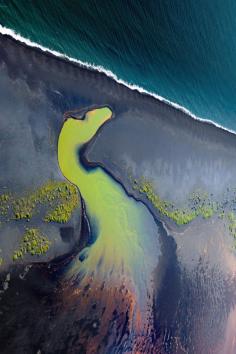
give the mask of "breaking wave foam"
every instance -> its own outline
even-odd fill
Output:
[[[0,24],[0,34],[9,36],[18,41],[30,47],[39,49],[44,52],[50,53],[50,54],[55,56],[72,62],[77,64],[82,67],[95,71],[102,73],[116,81],[116,82],[125,86],[132,90],[138,91],[142,94],[145,94],[153,97],[158,100],[163,102],[185,113],[194,119],[203,122],[213,125],[223,130],[231,133],[236,134],[236,131],[227,128],[221,125],[210,119],[204,118],[199,117],[195,115],[190,111],[184,107],[161,96],[153,92],[151,92],[135,84],[129,83],[119,78],[118,78],[116,74],[100,65],[96,65],[73,58],[67,55],[51,49],[30,40],[30,39],[26,38],[15,32],[15,31]]]

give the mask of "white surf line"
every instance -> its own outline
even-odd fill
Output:
[[[88,69],[97,71],[104,74],[118,83],[123,85],[134,91],[138,91],[142,94],[145,94],[151,96],[160,101],[179,110],[188,115],[195,120],[210,124],[225,131],[229,132],[236,135],[236,131],[232,130],[221,125],[210,119],[206,118],[202,118],[195,115],[190,111],[186,108],[159,95],[155,93],[148,91],[141,87],[135,84],[131,84],[119,78],[111,71],[104,68],[103,66],[91,64],[91,63],[81,61],[81,60],[70,57],[67,55],[54,50],[52,50],[28,39],[15,32],[15,31],[0,24],[0,34],[9,36],[18,41],[25,44],[30,47],[39,49],[44,52],[47,52],[57,57],[70,61],[79,65],[80,66]]]

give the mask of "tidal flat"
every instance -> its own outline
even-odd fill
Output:
[[[9,259],[7,266],[0,265],[1,275],[0,298],[0,341],[2,353],[109,353],[207,353],[226,354],[235,353],[234,331],[235,315],[236,267],[234,229],[236,174],[236,136],[211,124],[195,120],[173,107],[151,97],[129,89],[98,72],[89,70],[18,43],[7,36],[0,36],[0,147],[0,194],[10,191],[17,195],[38,189],[49,180],[66,182],[58,163],[58,139],[67,118],[80,119],[87,112],[99,107],[111,107],[113,117],[85,145],[82,152],[82,160],[89,170],[98,167],[135,202],[140,203],[156,226],[156,240],[139,242],[137,248],[133,247],[132,239],[126,244],[121,240],[120,246],[124,247],[125,258],[133,259],[132,272],[128,272],[124,264],[119,264],[119,271],[115,271],[111,260],[116,261],[104,243],[103,251],[111,263],[101,277],[96,270],[104,266],[104,257],[93,258],[96,265],[85,282],[84,267],[87,254],[96,243],[96,220],[90,220],[85,197],[81,202],[81,207],[69,224],[47,223],[36,218],[31,228],[41,228],[54,241],[54,255],[47,260],[40,255],[36,263],[31,261],[15,263],[12,259],[12,253],[20,244],[28,221],[16,220],[11,224],[0,225],[0,249],[6,250],[0,253],[0,257]],[[143,178],[152,182],[153,193],[179,210],[185,209],[190,197],[200,191],[208,195],[209,200],[220,205],[220,210],[205,218],[200,213],[186,223],[180,225],[154,205],[151,198],[133,187],[133,179],[139,180]],[[78,256],[82,265],[75,273],[70,271]],[[142,264],[148,264],[152,270],[146,279]],[[127,285],[127,279],[131,278],[137,291]],[[147,300],[140,303],[139,296]]]

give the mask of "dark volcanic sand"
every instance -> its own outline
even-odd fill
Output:
[[[152,178],[162,197],[180,203],[196,188],[200,187],[220,198],[227,188],[236,187],[235,177],[236,136],[212,125],[193,120],[185,114],[151,97],[132,91],[101,74],[77,66],[23,46],[6,37],[0,37],[0,147],[0,162],[1,166],[0,187],[6,186],[16,192],[40,185],[49,178],[63,179],[57,163],[57,139],[62,125],[64,112],[86,107],[109,105],[116,118],[107,124],[89,146],[86,155],[90,161],[100,163],[131,192],[131,187],[127,175],[127,168],[131,167],[136,176],[144,175]],[[155,296],[152,310],[153,330],[140,346],[140,353],[235,353],[235,281],[234,276],[236,268],[235,256],[232,250],[232,239],[222,221],[216,217],[208,220],[199,219],[182,228],[172,226],[166,229],[162,226],[160,216],[148,205],[156,219],[162,248],[162,255],[154,277]],[[101,292],[101,303],[97,302],[82,320],[78,320],[82,305],[69,295],[74,285],[65,283],[63,274],[68,258],[54,264],[43,264],[31,267],[28,272],[13,266],[8,271],[1,276],[3,282],[0,297],[0,337],[1,353],[37,353],[38,349],[43,353],[121,353],[132,352],[132,343],[127,342],[128,320],[125,313],[113,313],[107,333],[99,336],[102,306],[106,307],[106,295]],[[85,225],[81,234],[81,245],[85,245],[88,238],[88,229]],[[116,320],[120,325],[118,334],[114,335],[112,324]],[[100,343],[93,352],[90,345],[94,341]],[[7,236],[1,229],[0,241]],[[86,299],[87,289],[83,292]]]

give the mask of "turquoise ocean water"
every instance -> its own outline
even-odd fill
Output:
[[[138,0],[114,1],[94,0],[74,1],[50,0],[30,1],[16,0],[14,1],[0,1],[0,24],[11,29],[32,41],[76,59],[96,65],[100,65],[128,83],[135,84],[147,90],[185,107],[199,117],[210,119],[223,126],[236,131],[236,0],[152,0],[142,1]]]

